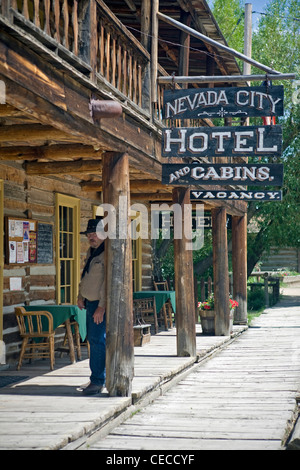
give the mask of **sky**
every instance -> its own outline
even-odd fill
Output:
[[[243,0],[243,4],[247,3],[251,3],[252,5],[252,11],[260,12],[264,12],[266,6],[269,2],[269,0]],[[261,15],[255,13],[254,12],[252,16],[253,28],[255,28],[256,27],[258,22]],[[211,9],[215,0],[208,0],[207,2],[210,7]]]

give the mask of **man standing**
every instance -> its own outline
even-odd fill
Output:
[[[87,339],[90,345],[90,367],[91,371],[90,384],[82,390],[83,394],[88,395],[94,395],[100,393],[104,387],[105,381],[106,333],[105,312],[106,294],[105,277],[104,252],[104,238],[99,238],[103,232],[103,224],[102,220],[96,219],[89,219],[86,231],[79,233],[87,235],[90,246],[88,251],[84,268],[79,286],[79,292],[77,304],[80,309],[86,308],[87,316]]]

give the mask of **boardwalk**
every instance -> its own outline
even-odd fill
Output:
[[[47,360],[24,365],[20,371],[12,370],[0,370],[0,380],[18,378],[18,382],[0,386],[0,449],[69,449],[152,449],[251,448],[276,449],[280,447],[282,439],[296,404],[295,400],[300,382],[300,299],[293,294],[289,307],[286,300],[258,319],[254,328],[247,329],[235,326],[233,337],[223,337],[203,336],[197,324],[197,354],[200,362],[195,364],[195,358],[180,358],[176,356],[176,333],[174,329],[151,337],[151,342],[142,348],[135,348],[135,373],[131,398],[109,397],[105,391],[99,397],[83,397],[76,389],[88,381],[89,367],[87,358],[71,365],[67,356],[62,358],[56,357],[55,371],[50,371]]]
[[[292,297],[287,297],[274,308],[269,310],[255,321],[254,326],[243,334],[213,358],[197,367],[176,386],[112,431],[108,436],[101,438],[95,434],[81,449],[119,449],[210,450],[239,450],[275,450],[282,449],[287,436],[288,425],[295,415],[296,409],[296,398],[300,388],[300,297],[295,297],[292,291]]]

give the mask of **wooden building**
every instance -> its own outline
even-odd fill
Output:
[[[189,204],[189,188],[161,184],[162,166],[167,160],[161,157],[162,128],[169,124],[161,120],[163,90],[174,85],[159,85],[157,77],[173,75],[239,75],[240,71],[234,57],[157,19],[155,8],[159,2],[146,0],[1,0],[0,5],[0,227],[5,243],[0,245],[0,339],[5,343],[7,363],[15,361],[21,345],[14,313],[15,306],[39,303],[76,303],[78,282],[87,246],[85,238],[79,235],[102,202],[114,205],[118,214],[121,209],[130,217],[129,208],[133,203],[144,203],[149,207],[154,202]],[[112,396],[129,394],[133,370],[132,317],[132,290],[152,289],[152,250],[150,238],[132,242],[129,238],[107,240],[107,330],[108,370],[107,387]],[[246,202],[210,201],[204,208],[212,212],[214,245],[214,274],[216,305],[219,317],[219,334],[228,334],[228,275],[226,214],[232,214],[234,271],[234,289],[241,306],[239,321],[245,322],[246,281]],[[185,249],[185,240],[175,240],[175,260],[176,320],[179,355],[195,355],[195,333],[193,291],[193,272],[191,252]],[[160,0],[159,11],[224,44],[224,39],[205,0]],[[94,100],[118,103],[123,113],[99,119],[91,111]],[[196,125],[212,127],[211,119],[200,119]],[[20,220],[33,237],[20,232]],[[125,205],[120,208],[120,196],[124,196]],[[34,252],[39,242],[41,251]]]

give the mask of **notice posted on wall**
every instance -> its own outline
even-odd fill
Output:
[[[7,217],[6,221],[5,236],[6,234],[5,255],[6,263],[9,264],[23,265],[29,263],[44,263],[48,264],[53,262],[53,228],[52,224],[40,223],[34,220],[28,219],[18,219],[11,217]]]

